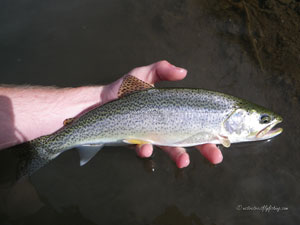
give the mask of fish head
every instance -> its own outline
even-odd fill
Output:
[[[280,134],[284,130],[281,128],[274,128],[275,126],[283,121],[282,117],[260,106],[249,104],[251,105],[243,105],[234,110],[224,122],[223,124],[223,128],[231,142],[259,141],[262,140],[270,139]]]

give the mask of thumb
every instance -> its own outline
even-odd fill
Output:
[[[127,74],[129,74],[136,77],[141,80],[150,84],[154,84],[155,83],[164,80],[173,81],[180,80],[184,79],[187,73],[187,70],[179,67],[177,67],[171,64],[167,61],[166,60],[162,60],[147,66],[139,67],[136,68],[132,70]]]

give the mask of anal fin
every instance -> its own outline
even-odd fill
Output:
[[[77,147],[78,149],[79,154],[80,158],[80,166],[82,166],[86,164],[89,161],[100,151],[103,146],[103,144],[99,144],[101,145],[84,145]]]

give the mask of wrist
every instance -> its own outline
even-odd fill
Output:
[[[102,92],[103,86],[84,86],[82,87],[57,89],[57,93],[50,94],[49,98],[50,101],[49,110],[41,111],[39,116],[42,120],[39,124],[39,133],[28,139],[32,140],[37,137],[50,134],[63,127],[63,123],[65,119],[72,118],[79,116],[90,110],[95,107],[101,104],[102,101],[100,96]],[[46,124],[46,128],[41,127]],[[52,99],[54,101],[51,103]]]
[[[103,86],[88,86],[73,88],[32,87],[11,87],[0,87],[0,95],[2,97],[0,112],[0,149],[5,148],[28,141],[32,140],[40,136],[51,134],[62,127],[64,119],[75,117],[84,112],[98,105],[102,104],[101,94],[103,91]]]

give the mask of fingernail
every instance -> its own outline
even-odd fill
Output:
[[[176,70],[181,73],[187,73],[187,70],[183,68],[177,67],[176,66]]]
[[[178,167],[179,168],[184,168],[188,166],[190,162],[188,155],[185,153],[181,154],[180,153],[177,157],[176,163]]]
[[[218,164],[222,162],[223,160],[223,156],[222,155],[218,155],[218,157],[217,155],[213,161],[213,164]]]

